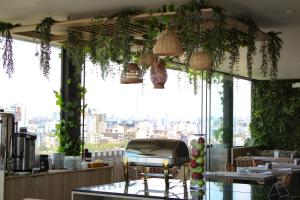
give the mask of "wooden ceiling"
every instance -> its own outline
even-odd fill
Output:
[[[70,29],[82,32],[84,36],[88,39],[91,35],[99,30],[99,27],[96,22],[94,18],[86,18],[82,19],[72,19],[65,21],[56,21],[52,27],[51,35],[51,40],[53,44],[57,44],[59,45],[67,39],[68,35],[68,30]],[[171,17],[176,15],[176,12],[166,12],[162,13],[155,13],[149,14],[147,13],[135,15],[130,18],[132,22],[138,21],[142,21],[144,23],[132,23],[129,30],[131,34],[136,38],[142,38],[142,35],[146,34],[145,27],[147,24],[147,20],[149,20],[151,16],[169,16]],[[13,37],[25,40],[33,41],[37,40],[35,32],[36,24],[32,24],[28,25],[24,25],[15,28],[11,30]],[[207,9],[202,9],[201,12],[204,22],[201,27],[206,30],[210,30],[214,27],[213,14],[213,10],[209,8]],[[236,29],[243,32],[247,32],[249,28],[248,25],[234,18],[226,17],[226,27],[229,29]],[[105,22],[103,27],[104,29],[104,33],[109,35],[114,33],[114,23],[116,18],[108,19],[110,18],[104,18],[103,21]],[[258,31],[257,36],[257,41],[263,41],[268,39],[268,35],[261,31]]]

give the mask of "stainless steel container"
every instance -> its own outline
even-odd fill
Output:
[[[163,161],[167,159],[169,167],[178,166],[178,167],[182,166],[187,162],[189,162],[189,151],[187,146],[184,142],[180,140],[164,139],[137,139],[129,141],[125,150],[124,157],[128,158],[128,162],[130,165],[147,166],[151,167],[159,166],[163,166]]]
[[[15,153],[16,160],[15,171],[30,171],[34,168],[35,160],[35,144],[36,136],[28,133],[26,128],[21,128],[19,133],[16,134],[16,138]]]
[[[14,163],[14,158],[13,145],[15,129],[14,114],[10,113],[6,113],[2,110],[0,110],[0,170],[4,170],[8,172],[12,172]]]

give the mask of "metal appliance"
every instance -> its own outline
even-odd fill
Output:
[[[15,156],[16,162],[14,171],[30,171],[34,168],[35,160],[35,145],[36,135],[33,135],[28,133],[26,128],[22,127],[24,128],[20,128],[20,130],[15,136]]]
[[[141,166],[145,167],[145,172],[141,175],[143,175],[145,180],[150,176],[157,177],[161,177],[165,178],[166,187],[168,187],[170,175],[169,174],[169,168],[176,166],[180,167],[184,165],[184,184],[188,175],[188,164],[190,160],[188,147],[184,142],[180,140],[162,139],[135,139],[130,141],[125,149],[123,160],[125,181],[128,182],[128,166]],[[157,174],[149,173],[149,167],[162,167],[164,174],[162,175]]]
[[[12,173],[13,172],[14,164],[14,155],[13,148],[15,128],[15,124],[14,120],[15,118],[14,114],[10,113],[6,113],[3,109],[0,109],[0,170],[4,170],[8,173]]]

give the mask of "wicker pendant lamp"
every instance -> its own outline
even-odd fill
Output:
[[[190,64],[190,68],[194,70],[211,70],[212,68],[212,60],[210,56],[206,53],[202,51],[198,51],[198,52],[193,53],[190,59],[189,64]]]
[[[157,56],[153,54],[154,53],[150,51],[146,51],[142,53],[141,52],[141,56],[140,54],[138,61],[138,64],[144,66],[152,66],[157,60]]]
[[[120,80],[121,84],[130,84],[143,83],[143,74],[141,70],[138,66],[138,65],[134,63],[129,63],[124,69],[121,74],[121,78]]]
[[[166,29],[160,34],[154,46],[153,50],[154,54],[158,55],[159,56],[180,56],[182,55],[184,51],[183,50],[182,44],[177,34],[175,33],[174,33],[168,29]]]

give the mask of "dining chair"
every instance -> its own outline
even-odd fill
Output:
[[[253,163],[253,167],[257,167],[258,165],[262,165],[262,163],[263,165],[262,160],[254,160],[252,161]]]
[[[292,182],[293,178],[292,174],[287,175],[283,176],[282,182],[283,181],[284,182],[287,187],[288,187],[292,186]]]
[[[226,165],[225,163],[225,170],[228,172],[235,172],[236,171],[236,167],[232,164],[231,163],[227,163]],[[226,180],[226,181],[228,184],[233,183],[233,179],[229,178],[227,179]]]
[[[232,164],[231,163],[227,163],[225,166],[225,170],[228,172],[235,172],[236,171],[236,167]]]

